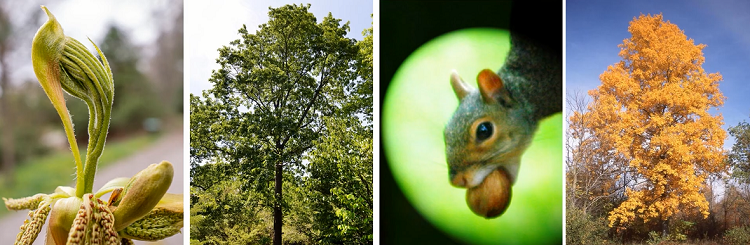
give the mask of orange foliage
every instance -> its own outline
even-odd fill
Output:
[[[599,76],[603,84],[588,93],[594,98],[586,115],[591,120],[589,125],[604,145],[612,145],[616,152],[626,159],[625,164],[636,171],[635,183],[625,190],[628,199],[609,213],[610,226],[632,222],[638,216],[647,222],[651,219],[658,218],[665,220],[681,211],[697,211],[708,217],[708,203],[701,190],[708,174],[725,170],[722,145],[727,133],[721,128],[724,119],[720,114],[715,116],[709,115],[709,109],[721,106],[725,98],[717,87],[722,78],[719,73],[708,74],[702,69],[704,44],[695,45],[676,25],[662,19],[661,15],[642,15],[632,20],[628,29],[632,36],[619,45],[622,61],[610,66]]]

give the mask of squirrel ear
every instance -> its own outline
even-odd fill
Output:
[[[450,78],[452,87],[456,96],[460,100],[471,92],[473,89],[461,79],[456,70],[453,70]]]
[[[511,102],[508,92],[504,87],[502,79],[493,71],[488,69],[483,69],[479,74],[477,78],[478,83],[480,92],[485,103],[499,102],[506,105]]]

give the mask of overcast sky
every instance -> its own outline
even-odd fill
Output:
[[[110,1],[82,0],[69,0],[56,3],[51,3],[47,6],[63,26],[66,35],[76,38],[83,42],[87,36],[98,42],[103,41],[106,32],[111,24],[114,23],[124,29],[129,35],[133,43],[140,45],[151,43],[158,35],[160,20],[155,20],[154,12],[159,8],[167,7],[167,0],[158,0],[154,1],[148,0]]]
[[[741,121],[750,119],[750,29],[750,1],[737,0],[719,1],[697,0],[675,1],[588,1],[572,0],[566,2],[566,89],[568,93],[576,90],[585,93],[601,84],[599,76],[608,66],[620,61],[618,45],[631,36],[627,30],[630,21],[641,14],[663,14],[663,18],[678,26],[688,38],[692,38],[696,44],[708,45],[703,50],[705,61],[703,68],[708,73],[718,72],[724,77],[718,86],[726,98],[724,106],[717,111],[723,114],[725,122],[724,129],[736,125]],[[724,148],[730,150],[734,140],[728,135]]]
[[[186,49],[185,60],[189,67],[186,77],[190,84],[190,94],[199,95],[204,91],[212,86],[208,81],[212,71],[221,67],[215,62],[218,57],[218,49],[232,41],[240,38],[238,31],[244,23],[253,35],[257,30],[258,25],[268,22],[268,7],[276,8],[288,4],[311,4],[311,11],[319,22],[330,12],[334,18],[341,19],[343,23],[350,22],[350,30],[348,37],[362,40],[362,30],[370,27],[372,20],[370,16],[373,12],[373,0],[358,0],[354,1],[344,0],[318,0],[294,2],[263,0],[243,1],[239,0],[211,1],[185,0],[185,45]]]

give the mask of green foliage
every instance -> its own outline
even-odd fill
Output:
[[[571,206],[566,209],[566,244],[584,244],[588,245],[599,244],[608,244],[607,240],[607,233],[608,229],[604,217],[593,217],[582,210],[576,207]]]
[[[239,31],[241,38],[220,49],[217,61],[221,67],[209,78],[214,87],[200,96],[191,95],[190,129],[191,176],[191,239],[207,244],[229,244],[233,242],[259,244],[270,243],[273,234],[280,234],[273,228],[274,215],[283,212],[283,236],[286,244],[372,243],[372,29],[365,30],[366,38],[360,42],[345,36],[349,29],[348,23],[342,24],[330,14],[318,23],[308,6],[289,5],[270,9],[268,21],[253,35],[243,26]]]
[[[309,171],[311,175],[308,181],[311,192],[310,196],[313,206],[315,223],[313,227],[321,232],[321,236],[315,240],[325,244],[360,244],[372,241],[372,205],[373,201],[372,186],[372,132],[371,127],[363,127],[355,118],[343,119],[330,118],[325,121],[328,126],[327,136],[322,138],[315,149],[310,155],[310,162]]]
[[[750,244],[750,226],[742,226],[740,227],[736,227],[732,229],[726,231],[724,235],[724,242],[727,244],[733,245],[746,244]]]
[[[651,231],[647,234],[649,235],[649,240],[648,238],[647,244],[651,245],[655,245],[659,244],[663,241],[665,240],[661,234],[659,232],[655,231]]]
[[[308,195],[308,189],[303,186],[304,182],[291,180],[284,183],[284,215],[284,220],[283,235],[285,244],[318,244],[313,241],[313,237],[316,237],[319,232],[313,229],[313,210]],[[271,223],[268,223],[268,230],[272,229]],[[269,216],[268,221],[272,219],[270,212],[267,212]]]
[[[730,127],[727,132],[736,140],[731,150],[727,155],[726,160],[732,170],[732,177],[740,183],[750,184],[750,124],[744,121],[738,123],[738,125]]]
[[[677,241],[679,242],[686,241],[688,237],[688,233],[693,230],[695,223],[693,222],[681,220],[680,221],[674,222],[669,228],[669,240],[672,241]]]
[[[344,107],[347,110],[362,114],[365,118],[365,122],[372,122],[372,109],[373,101],[372,97],[373,93],[373,76],[372,72],[373,66],[373,28],[371,27],[361,32],[364,36],[362,41],[357,42],[358,51],[355,65],[357,73],[362,80],[361,82],[348,84],[349,90],[347,101]]]
[[[199,178],[193,178],[193,185],[191,189],[191,235],[193,239],[192,244],[270,244],[272,240],[273,229],[272,224],[273,217],[271,211],[267,209],[272,204],[258,193],[244,188],[247,184],[242,180],[225,174],[227,169],[232,167],[228,163],[219,161],[196,166],[195,170],[202,173]],[[284,195],[286,203],[284,234],[285,243],[292,244],[311,244],[312,213],[309,202],[304,197],[307,190],[297,185],[295,181],[284,182]]]
[[[242,191],[243,181],[233,178],[226,178],[222,173],[225,167],[229,167],[227,163],[219,162],[212,164],[207,164],[201,167],[205,177],[193,183],[191,187],[191,201],[190,205],[191,219],[191,236],[203,244],[267,244],[269,240],[269,231],[263,223],[267,219],[260,211],[260,202],[257,195]]]

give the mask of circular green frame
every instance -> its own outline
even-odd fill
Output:
[[[510,48],[509,32],[505,30],[485,28],[472,28],[447,33],[424,44],[410,55],[398,69],[386,92],[382,112],[382,130],[384,150],[390,168],[398,185],[412,205],[428,220],[438,228],[451,236],[465,242],[475,244],[551,244],[562,243],[562,190],[562,117],[560,113],[542,121],[531,145],[522,158],[518,179],[514,185],[510,206],[501,217],[488,219],[472,214],[465,201],[466,189],[452,187],[449,183],[443,135],[443,129],[458,105],[458,101],[453,92],[449,83],[450,72],[455,68],[466,82],[476,87],[476,75],[485,68],[497,71],[501,66]],[[386,213],[389,207],[382,207]]]

